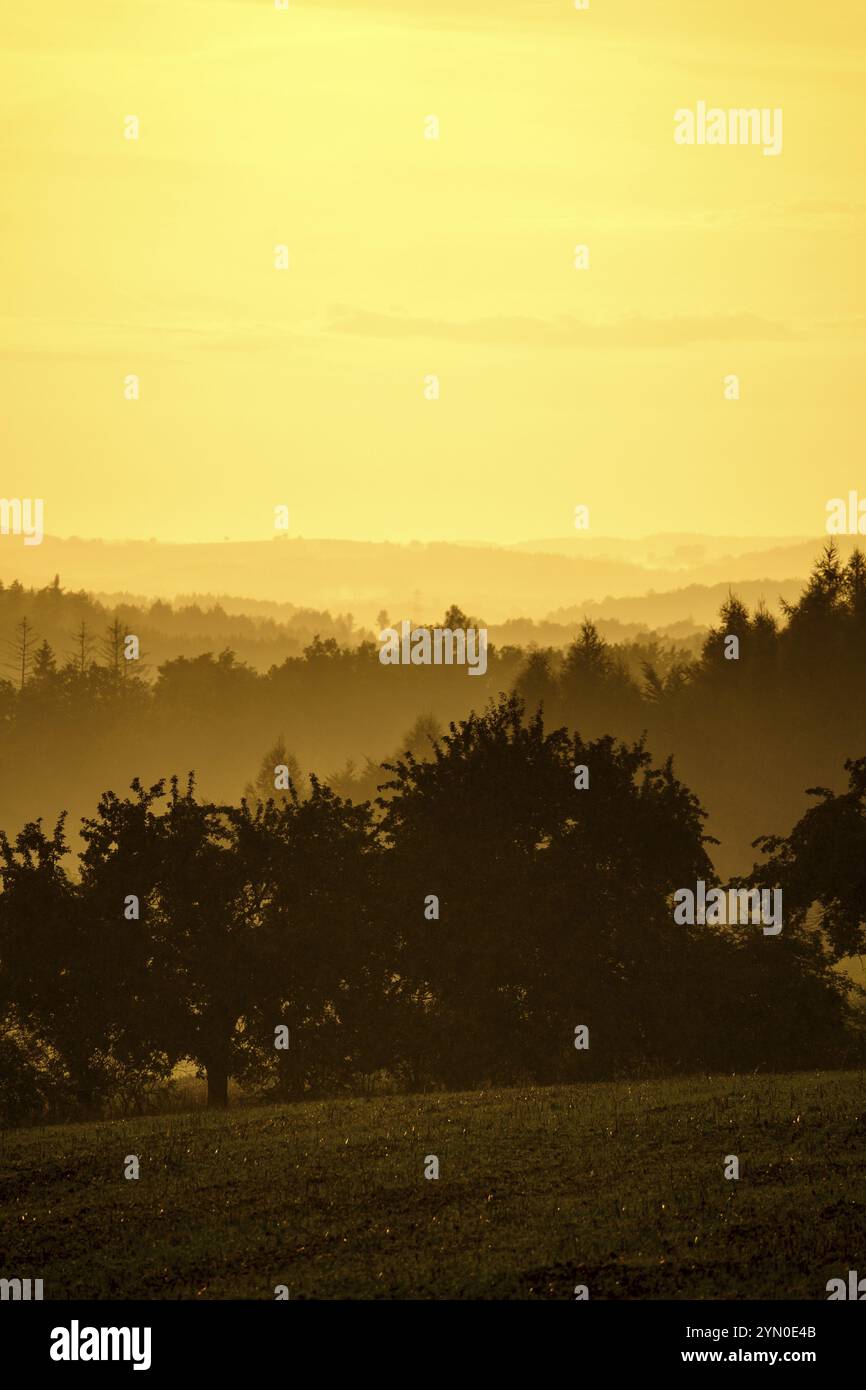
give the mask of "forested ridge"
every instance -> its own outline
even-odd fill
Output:
[[[217,800],[237,800],[267,751],[281,738],[300,766],[355,800],[375,797],[382,760],[400,751],[415,726],[441,730],[505,692],[519,693],[531,711],[541,703],[548,728],[563,724],[587,737],[645,738],[656,760],[674,755],[678,774],[699,793],[715,837],[714,862],[723,874],[748,871],[754,837],[794,820],[807,806],[804,789],[817,783],[841,786],[843,760],[859,751],[866,682],[866,564],[858,551],[843,564],[832,546],[820,557],[798,600],[775,615],[760,607],[750,611],[732,594],[696,658],[658,639],[611,645],[590,622],[581,625],[567,649],[490,644],[487,674],[470,680],[455,666],[381,668],[375,640],[354,645],[322,633],[260,674],[227,648],[150,664],[145,641],[139,663],[123,660],[124,623],[116,616],[99,629],[94,614],[74,617],[87,628],[77,647],[70,638],[56,652],[45,640],[42,613],[82,601],[49,585],[21,618],[24,593],[0,592],[6,679],[0,681],[0,746],[8,774],[0,777],[0,825],[10,831],[28,819],[68,812],[73,823],[90,812],[102,791],[194,769],[201,793]],[[723,641],[730,633],[740,638],[739,660],[726,660]],[[473,621],[454,606],[445,618],[455,624]]]

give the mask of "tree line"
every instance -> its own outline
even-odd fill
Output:
[[[644,735],[659,760],[674,754],[679,775],[700,791],[717,845],[711,852],[717,869],[726,876],[746,871],[751,863],[751,841],[773,824],[791,824],[806,808],[805,788],[837,775],[860,736],[860,710],[866,697],[866,563],[856,550],[844,565],[831,544],[819,558],[799,597],[775,616],[760,606],[751,612],[732,594],[696,659],[654,641],[611,645],[586,621],[566,649],[490,645],[487,675],[470,681],[459,667],[381,667],[374,641],[349,646],[332,636],[316,636],[303,650],[258,673],[228,649],[154,663],[142,641],[146,673],[117,653],[125,628],[109,624],[91,653],[86,632],[78,651],[62,657],[40,639],[24,655],[27,676],[19,689],[22,651],[9,647],[9,681],[0,681],[0,756],[27,775],[0,778],[0,826],[16,826],[39,815],[54,819],[65,806],[74,820],[88,813],[104,786],[126,786],[133,773],[152,784],[169,769],[196,767],[201,794],[217,803],[237,801],[263,750],[281,737],[306,776],[315,768],[323,782],[356,801],[375,798],[382,762],[392,755],[399,737],[422,717],[445,729],[503,691],[517,693],[531,710],[542,708],[548,725],[580,729],[586,739],[609,734],[631,743]],[[454,606],[441,625],[478,625]],[[67,596],[48,589],[40,599],[46,609],[62,605]],[[731,635],[739,640],[739,658],[727,660],[724,646]],[[36,633],[46,625],[35,612]]]
[[[44,673],[49,653],[51,669],[73,675],[92,666],[113,668],[114,627],[139,636],[142,645],[151,655],[151,671],[176,656],[207,649],[231,647],[239,658],[261,669],[288,655],[299,656],[315,637],[332,637],[343,646],[359,639],[353,616],[265,600],[220,598],[205,595],[180,597],[169,603],[159,598],[145,603],[122,593],[109,603],[83,591],[64,589],[57,574],[51,583],[40,588],[26,587],[18,580],[0,584],[0,680],[20,692],[30,679]],[[41,670],[35,663],[41,649]]]
[[[200,798],[193,777],[105,793],[81,827],[77,866],[73,872],[64,816],[49,832],[39,820],[0,840],[0,1107],[7,1122],[141,1107],[184,1058],[206,1076],[209,1105],[225,1105],[231,1077],[259,1095],[286,1099],[361,1088],[375,1079],[408,1089],[587,1080],[652,1072],[841,1066],[862,1056],[860,994],[836,965],[863,947],[866,760],[849,763],[849,789],[838,795],[826,788],[787,838],[769,837],[750,882],[774,880],[790,905],[781,935],[769,939],[755,926],[676,925],[670,899],[677,888],[718,882],[709,856],[705,809],[666,759],[657,766],[642,739],[588,738],[546,722],[517,695],[503,695],[449,727],[422,758],[409,750],[389,764],[377,798],[354,802],[311,775],[305,788],[221,803]]]

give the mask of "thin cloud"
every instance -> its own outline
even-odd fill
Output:
[[[559,347],[630,347],[643,348],[676,347],[700,341],[787,341],[799,336],[785,325],[747,313],[724,316],[680,316],[656,317],[635,315],[611,322],[590,322],[566,315],[544,318],[525,316],[493,316],[461,321],[406,316],[335,306],[327,328],[334,333],[383,338],[422,337],[474,343],[524,343],[529,345]]]

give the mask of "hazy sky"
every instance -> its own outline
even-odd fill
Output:
[[[595,535],[677,531],[819,534],[827,498],[866,486],[863,445],[866,11],[862,0],[725,0],[592,0],[586,13],[563,0],[290,0],[286,12],[259,0],[42,0],[4,8],[0,103],[3,126],[0,380],[3,444],[0,496],[43,497],[49,534],[187,540],[271,537],[275,504],[290,506],[290,534],[377,539],[513,539],[572,534],[574,506],[586,503]],[[783,108],[783,150],[675,145],[674,110],[698,105]],[[574,269],[575,244],[590,246],[590,270]],[[127,374],[140,375],[140,400],[123,399]],[[724,377],[739,375],[741,400],[724,399]],[[274,269],[274,245],[289,246],[290,269]],[[441,399],[424,399],[426,375],[439,375]],[[140,118],[140,139],[124,139],[125,116]],[[423,138],[428,115],[439,117],[439,141]]]

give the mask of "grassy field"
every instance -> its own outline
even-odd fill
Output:
[[[0,1138],[0,1276],[43,1277],[46,1298],[270,1299],[282,1283],[293,1298],[457,1298],[570,1299],[576,1284],[587,1284],[591,1298],[826,1298],[826,1279],[856,1268],[866,1275],[866,1081],[860,1072],[708,1078],[331,1101],[8,1132]],[[131,1153],[140,1157],[140,1179],[124,1179],[124,1160]],[[740,1157],[740,1180],[724,1179],[725,1155]],[[425,1156],[439,1157],[440,1179],[424,1179]]]

